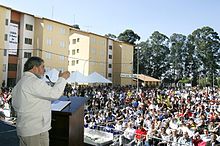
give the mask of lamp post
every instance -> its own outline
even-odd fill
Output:
[[[138,46],[136,47],[137,49],[137,93],[139,90],[139,81],[138,77],[139,73],[139,54],[140,56],[139,51],[140,48]]]
[[[214,93],[214,72],[213,70],[212,77],[212,90]]]

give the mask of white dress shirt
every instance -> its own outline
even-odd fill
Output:
[[[66,84],[66,80],[64,78],[60,77],[57,81],[53,87],[49,86],[46,82],[38,78],[37,76],[30,72],[24,72],[24,74],[22,77],[13,89],[12,94],[12,104],[17,114],[17,119],[16,124],[17,130],[17,134],[24,137],[27,136],[31,136],[39,134],[48,131],[51,127],[51,101],[59,99],[61,95],[62,95]]]

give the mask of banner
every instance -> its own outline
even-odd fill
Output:
[[[9,39],[9,47],[8,54],[17,55],[18,38],[18,24],[12,23],[10,23]]]

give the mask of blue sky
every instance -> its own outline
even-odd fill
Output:
[[[188,35],[198,28],[205,26],[209,26],[219,33],[220,33],[220,0],[0,0],[0,4],[11,7],[11,8],[32,14],[38,16],[44,17],[69,24],[78,24],[82,30],[88,31],[102,35],[110,33],[117,36],[126,29],[131,29],[141,37],[141,41],[146,41],[154,31],[158,31],[164,34],[168,37],[174,33],[180,33],[184,35]]]

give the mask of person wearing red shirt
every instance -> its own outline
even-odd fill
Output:
[[[144,127],[143,128],[143,123],[141,122],[138,126],[138,127],[135,131],[135,140],[137,144],[137,145],[141,145],[141,144],[145,143],[147,133],[147,129],[146,131]]]
[[[192,141],[194,145],[195,146],[202,146],[202,145],[204,142],[201,138],[199,134],[200,133],[196,133],[193,138]]]

